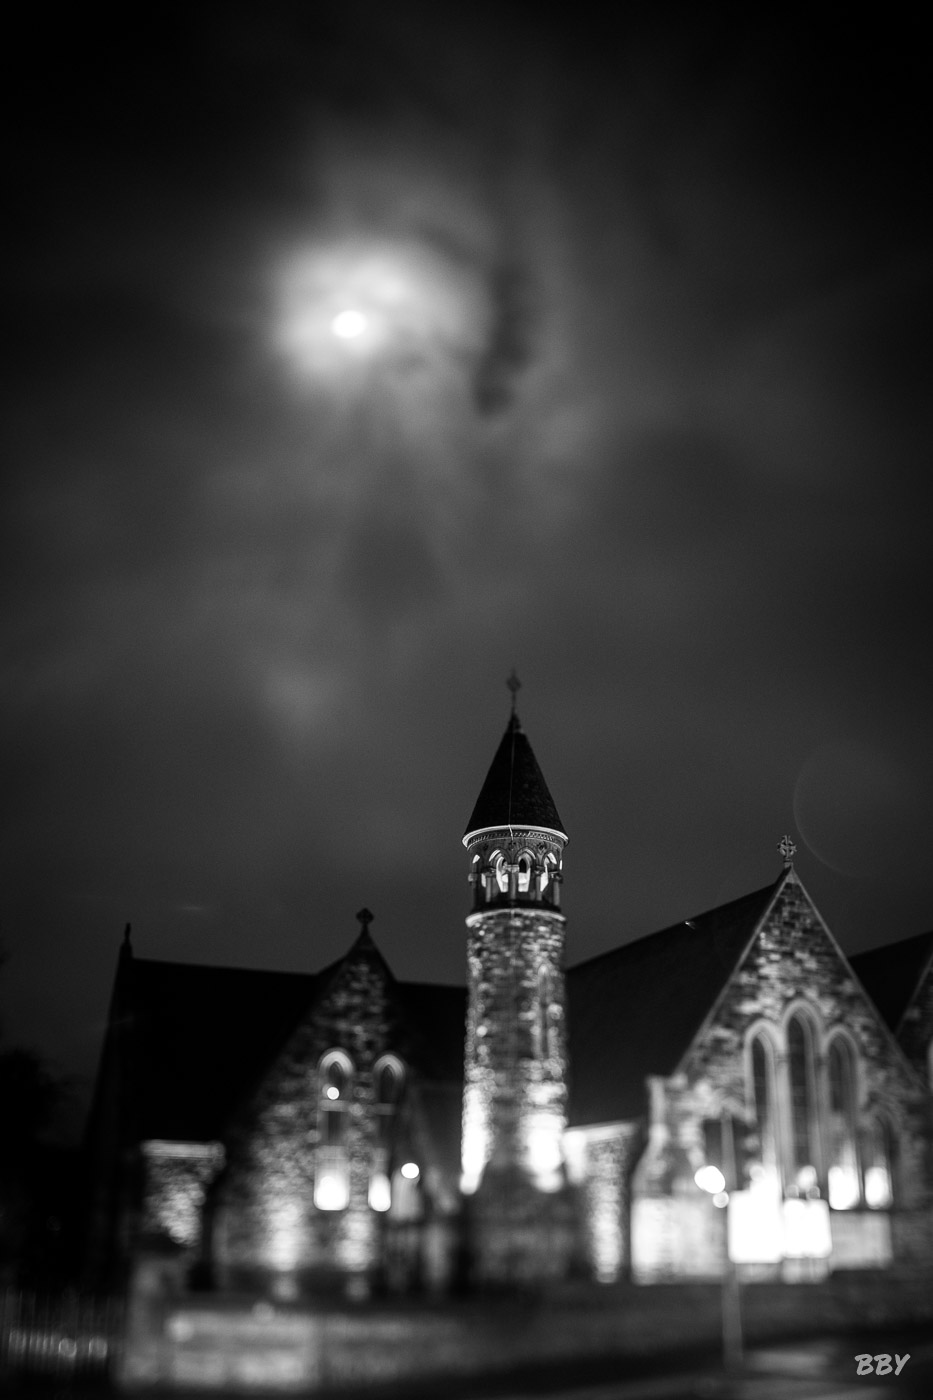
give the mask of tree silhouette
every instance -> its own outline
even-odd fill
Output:
[[[35,1271],[34,1266],[60,1252],[67,1203],[73,1189],[72,1155],[50,1145],[49,1137],[58,1112],[70,1095],[70,1083],[51,1068],[40,1054],[30,1049],[0,1044],[0,1258],[0,1282],[14,1282]]]

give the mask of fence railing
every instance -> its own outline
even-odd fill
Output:
[[[76,1292],[42,1293],[9,1287],[0,1291],[0,1373],[35,1374],[64,1378],[102,1374],[108,1370],[121,1344],[124,1310],[122,1298],[82,1296]]]

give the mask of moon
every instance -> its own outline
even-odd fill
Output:
[[[364,333],[368,324],[367,317],[360,311],[356,309],[345,309],[336,315],[331,322],[331,328],[334,334],[342,339],[354,339]]]

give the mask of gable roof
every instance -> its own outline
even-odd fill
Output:
[[[855,955],[850,958],[851,966],[891,1030],[895,1032],[933,955],[933,930]]]
[[[399,1000],[414,1034],[413,1056],[424,1077],[434,1082],[455,1083],[460,1094],[463,1082],[467,994],[466,986],[397,982],[395,986]]]
[[[301,1020],[308,1014],[347,960],[362,955],[385,961],[369,934],[364,930],[346,955],[316,974],[287,973],[128,958],[121,965],[123,1011],[128,1019],[126,1043],[132,1086],[129,1130],[134,1138],[203,1141],[220,1139],[237,1108],[276,1058]],[[426,1079],[462,1084],[466,988],[397,982],[387,968],[390,989],[410,1038],[410,1061]]]
[[[530,744],[522,729],[517,713],[513,713],[486,776],[465,831],[464,840],[474,832],[488,828],[519,827],[540,827],[558,832],[566,837],[560,818]]]
[[[789,873],[785,870],[775,884],[572,967],[566,972],[571,1078],[568,1120],[571,1125],[593,1124],[641,1118],[646,1112],[646,1077],[672,1074],[740,960]]]
[[[288,1033],[312,1004],[319,976],[154,961],[132,958],[128,965],[127,1003],[131,1021],[129,1036],[133,1090],[133,1134],[141,1139],[213,1140],[220,1137],[245,1088],[272,1061]]]

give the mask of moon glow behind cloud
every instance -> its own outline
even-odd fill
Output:
[[[464,367],[481,351],[489,315],[480,270],[432,248],[426,241],[394,239],[388,236],[346,240],[302,249],[281,261],[274,274],[277,298],[275,344],[295,374],[313,384],[336,386],[352,362],[366,364],[386,374],[402,374],[414,364],[438,370]]]
[[[64,12],[16,47],[22,85],[4,265],[10,344],[2,507],[5,774],[3,1032],[89,1070],[96,1055],[118,939],[128,918],[141,956],[316,969],[342,953],[361,903],[376,910],[379,943],[398,976],[461,980],[465,893],[458,835],[505,718],[509,668],[523,674],[522,714],[575,842],[566,893],[576,960],[740,894],[774,876],[778,838],[798,816],[799,868],[847,949],[926,928],[933,917],[929,627],[931,237],[923,165],[930,126],[924,36],[905,11],[887,22],[809,10],[805,34],[784,11],[600,7],[396,4],[327,0],[316,6],[168,6],[156,32]]]
[[[332,328],[335,334],[342,339],[353,339],[361,335],[366,331],[368,323],[365,315],[360,311],[353,309],[348,309],[337,314],[332,323]]]

